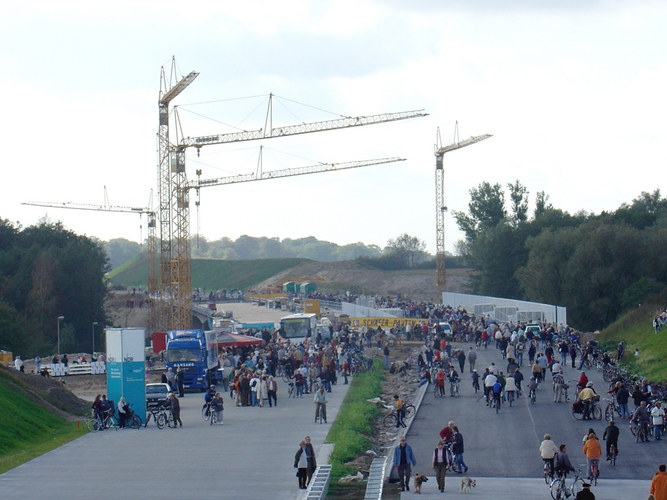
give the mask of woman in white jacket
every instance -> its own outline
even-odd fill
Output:
[[[539,448],[541,457],[544,462],[548,462],[550,466],[550,472],[553,477],[554,471],[554,458],[557,452],[558,452],[558,448],[552,440],[550,434],[545,434],[544,439],[541,443]]]
[[[267,387],[266,378],[263,374],[259,379],[256,385],[256,395],[259,407],[264,407],[263,399],[267,397]]]

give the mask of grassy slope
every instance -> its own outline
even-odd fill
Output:
[[[200,287],[206,290],[227,289],[246,289],[282,271],[308,261],[308,259],[294,258],[282,258],[278,259],[232,260],[195,259],[191,261],[192,287]],[[132,260],[111,272],[107,276],[114,285],[122,285],[130,287],[146,287],[148,275],[146,256]]]
[[[33,458],[49,451],[85,433],[84,428],[77,429],[77,423],[67,421],[55,415],[29,399],[4,373],[0,372],[0,433],[0,473],[17,466]]]
[[[602,331],[600,340],[607,343],[613,348],[621,340],[625,341],[627,346],[624,365],[632,371],[654,381],[662,381],[667,380],[667,340],[667,326],[663,328],[658,334],[654,334],[652,323],[655,314],[660,307],[664,307],[667,303],[667,288],[661,293],[635,309],[628,312]],[[635,349],[639,349],[639,354],[636,358],[633,354]]]

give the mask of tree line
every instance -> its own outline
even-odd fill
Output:
[[[457,244],[458,250],[474,270],[472,285],[474,294],[513,298],[567,306],[569,323],[581,329],[594,330],[608,325],[623,312],[662,290],[667,284],[667,260],[664,255],[667,244],[667,202],[656,189],[653,193],[644,192],[630,203],[624,203],[615,211],[596,214],[578,212],[573,215],[552,206],[546,193],[538,191],[532,216],[528,212],[528,190],[518,181],[507,186],[509,198],[507,205],[502,185],[485,182],[471,189],[468,210],[453,213],[457,223],[466,238]]]
[[[106,254],[102,243],[84,236],[79,236],[63,228],[61,224],[42,221],[36,225],[24,228],[15,225],[4,219],[0,219],[0,349],[9,350],[22,356],[49,355],[57,351],[59,325],[61,352],[92,351],[93,322],[97,322],[96,333],[96,346],[102,346],[102,333],[106,320],[103,306],[106,293],[104,275],[109,268]]]

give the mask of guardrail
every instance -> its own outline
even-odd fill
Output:
[[[306,500],[325,500],[327,495],[330,481],[331,465],[327,464],[325,465],[321,465],[317,467],[311,479],[305,495]]]
[[[69,364],[68,367],[61,363],[47,364],[41,366],[48,371],[50,376],[63,376],[72,375],[95,374],[102,374],[106,373],[106,362],[100,361],[90,363]]]
[[[378,457],[374,458],[370,466],[369,475],[367,481],[367,485],[365,493],[364,500],[379,500],[382,498],[386,465],[389,458],[388,456],[386,457]]]

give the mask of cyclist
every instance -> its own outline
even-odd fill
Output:
[[[516,384],[517,392],[517,397],[521,396],[522,388],[521,386],[524,379],[523,375],[519,369],[515,369],[513,376]]]
[[[315,416],[315,422],[317,422],[318,414],[325,424],[327,422],[326,407],[328,400],[327,394],[323,385],[320,385],[319,390],[315,392],[314,399],[316,411]],[[400,418],[400,423],[402,423],[402,402],[401,403],[401,410],[398,409],[398,402],[400,402],[400,398],[397,401],[397,414],[401,414],[401,418],[397,417],[397,428],[399,425],[399,418]],[[405,427],[405,424],[402,425]]]
[[[583,418],[585,420],[592,419],[591,412],[593,400],[597,395],[593,388],[592,382],[588,382],[583,390],[579,393],[578,398],[584,405]]]
[[[500,382],[496,381],[492,388],[493,402],[493,403],[497,409],[500,409],[501,405],[502,385]]]
[[[541,443],[539,448],[541,457],[545,463],[549,463],[551,476],[553,476],[554,472],[554,459],[559,450],[555,443],[551,440],[551,436],[548,434],[544,434],[544,439]]]
[[[210,385],[209,389],[206,392],[204,396],[204,400],[205,402],[204,407],[206,407],[206,416],[208,416],[210,411],[210,406],[211,402],[215,396],[216,392],[215,387],[215,385]]]
[[[529,398],[535,398],[536,396],[536,392],[538,385],[537,380],[535,377],[531,377],[529,385]]]
[[[661,405],[661,401],[657,400],[653,409],[649,412],[652,419],[654,438],[657,440],[661,440],[661,433],[664,420],[665,412]]]
[[[507,395],[507,399],[512,401],[515,397],[516,387],[515,379],[512,374],[514,372],[510,372],[510,373],[505,380],[505,391]]]
[[[484,379],[484,388],[487,407],[490,403],[491,394],[493,386],[497,382],[497,378],[495,374],[489,372]]]
[[[635,422],[642,428],[643,428],[646,435],[648,434],[650,416],[646,407],[646,401],[641,401],[640,406],[636,410],[630,422]],[[637,432],[640,432],[639,428]]]
[[[603,435],[603,440],[606,440],[606,460],[609,461],[611,460],[611,455],[610,451],[613,444],[616,449],[616,454],[618,454],[618,437],[620,432],[613,419],[609,421],[608,425],[605,429]]]
[[[556,474],[561,477],[566,477],[568,472],[573,472],[575,470],[571,463],[567,454],[567,448],[565,444],[560,444],[558,453],[554,456],[554,465]]]
[[[476,369],[473,369],[472,374],[472,385],[476,393],[480,390],[479,384],[479,374],[478,374]]]
[[[599,440],[597,436],[594,432],[590,432],[583,447],[583,452],[586,456],[587,460],[588,477],[591,479],[595,479],[595,475],[593,470],[593,466],[596,465],[599,467],[599,459],[601,455],[601,446]]]

